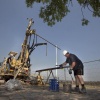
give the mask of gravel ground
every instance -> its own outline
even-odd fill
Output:
[[[56,92],[50,91],[48,86],[33,86],[28,84],[24,84],[22,89],[20,90],[14,91],[10,91],[6,90],[4,85],[0,85],[0,100],[100,100],[100,86],[96,86],[86,85],[87,91],[87,93],[86,94],[74,93],[67,93],[63,92],[62,88],[60,86],[60,88],[59,92]]]

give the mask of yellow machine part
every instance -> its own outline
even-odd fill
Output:
[[[13,67],[18,67],[22,64],[20,60],[16,60],[15,57],[13,60],[12,58],[11,65]]]
[[[37,75],[37,79],[38,85],[43,85],[44,84],[43,79],[44,78],[40,75]]]

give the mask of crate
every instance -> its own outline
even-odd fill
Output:
[[[56,92],[59,91],[59,81],[56,79],[50,79],[49,82],[49,90]]]

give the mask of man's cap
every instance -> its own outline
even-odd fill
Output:
[[[15,55],[11,54],[10,54],[11,57]]]
[[[15,56],[19,53],[12,51],[10,51],[8,55],[11,56]]]
[[[65,51],[64,49],[63,54],[65,57],[66,53],[70,53],[66,50]]]

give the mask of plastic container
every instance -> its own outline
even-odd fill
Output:
[[[59,81],[56,79],[50,79],[49,82],[49,90],[57,92],[58,90],[59,92]]]

